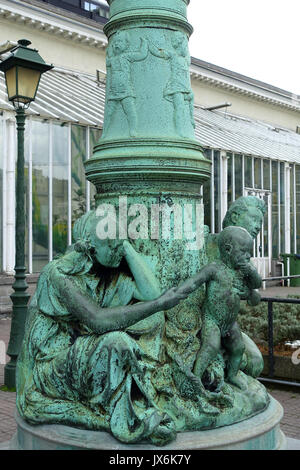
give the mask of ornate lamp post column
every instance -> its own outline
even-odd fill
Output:
[[[52,65],[47,65],[35,49],[27,48],[31,43],[30,41],[23,39],[18,41],[18,46],[12,50],[10,56],[0,64],[0,70],[5,73],[8,96],[9,101],[12,101],[16,112],[17,136],[17,162],[16,185],[16,220],[15,243],[16,248],[15,261],[15,281],[13,285],[14,292],[11,296],[13,307],[11,330],[10,339],[7,353],[11,358],[10,362],[5,366],[5,372],[4,383],[9,388],[15,387],[15,376],[16,364],[24,333],[24,328],[27,312],[27,304],[30,296],[27,292],[25,257],[25,220],[24,203],[25,195],[24,172],[24,143],[25,117],[25,110],[35,98],[39,83],[41,74],[52,68]]]
[[[106,99],[103,135],[94,149],[94,156],[86,162],[86,178],[94,183],[97,189],[96,204],[107,203],[114,204],[119,211],[119,196],[126,196],[128,205],[141,204],[148,206],[148,213],[156,205],[167,208],[189,206],[193,228],[203,229],[203,219],[196,223],[197,208],[200,204],[200,185],[210,177],[210,162],[204,156],[201,147],[194,134],[193,97],[190,81],[190,61],[188,42],[193,27],[187,22],[186,11],[189,0],[122,0],[108,0],[110,7],[110,20],[103,29],[108,37]],[[203,233],[197,250],[185,250],[189,237],[186,229],[181,240],[174,238],[174,222],[171,223],[172,238],[162,240],[160,234],[155,240],[153,220],[149,225],[149,240],[136,240],[137,248],[153,261],[153,267],[162,284],[162,288],[166,288],[196,272],[203,263],[202,255]]]
[[[269,407],[265,416],[268,426],[252,417],[268,408],[269,398],[264,387],[248,373],[240,370],[244,348],[236,321],[240,297],[253,294],[252,303],[258,301],[252,290],[260,283],[255,271],[247,261],[252,239],[244,228],[233,227],[234,235],[228,240],[228,231],[219,239],[220,259],[198,272],[207,261],[204,244],[204,223],[199,186],[210,176],[210,162],[204,158],[201,148],[194,135],[193,100],[189,72],[188,37],[192,30],[186,19],[187,0],[109,0],[111,17],[104,29],[108,37],[106,99],[104,131],[91,159],[86,162],[86,176],[97,188],[97,209],[81,217],[74,228],[75,245],[60,260],[50,263],[44,277],[40,277],[38,290],[43,292],[32,315],[19,364],[17,403],[19,412],[30,423],[59,423],[110,432],[128,449],[143,444],[153,450],[174,440],[177,432],[182,440],[174,443],[174,448],[196,449],[205,448],[276,448],[281,446],[278,424],[280,409]],[[30,439],[30,426],[19,421],[18,441],[35,448],[43,444],[43,431],[49,446],[49,434],[58,436],[54,448],[107,448],[109,442],[105,436],[72,429],[58,433],[35,427]],[[194,435],[196,440],[185,439],[184,431],[201,431],[205,429],[210,431]],[[252,365],[251,354],[243,359],[243,370]],[[235,424],[249,417],[248,423],[241,427]],[[238,266],[248,269],[241,277]],[[223,427],[222,431],[212,434],[211,429]],[[31,376],[40,378],[32,385]],[[158,294],[173,286],[167,294]],[[43,313],[49,307],[49,318]]]

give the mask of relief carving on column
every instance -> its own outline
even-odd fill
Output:
[[[121,108],[125,114],[128,123],[130,136],[134,138],[137,134],[137,118],[136,105],[135,101],[136,97],[134,90],[131,73],[132,63],[145,60],[148,54],[148,44],[146,40],[142,38],[140,40],[140,48],[135,50],[131,49],[129,39],[128,33],[122,31],[115,34],[111,40],[110,46],[108,50],[106,64],[108,73],[107,90],[108,98],[107,102],[106,129],[109,129],[112,120],[116,112]]]
[[[163,93],[164,98],[172,103],[174,108],[174,123],[176,131],[179,135],[182,135],[182,116],[185,105],[188,105],[191,123],[193,127],[195,127],[194,116],[194,95],[191,88],[190,77],[190,57],[188,47],[188,41],[186,35],[180,31],[172,32],[171,41],[172,48],[168,49],[163,49],[156,47],[153,43],[149,43],[149,51],[155,56],[169,61],[170,65],[170,76]]]

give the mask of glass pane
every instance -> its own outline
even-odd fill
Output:
[[[92,11],[99,10],[99,5],[88,3],[90,2],[85,2],[85,9],[89,11]]]
[[[228,208],[234,199],[233,188],[233,183],[232,185],[233,179],[233,157],[231,153],[227,153],[228,160],[227,161],[227,186],[228,189],[227,194],[227,198]]]
[[[68,213],[68,127],[57,124],[53,124],[53,170],[52,181],[53,201],[52,216],[53,224],[52,228],[53,232],[53,256],[64,253],[67,247],[67,235]]]
[[[3,126],[5,121],[1,119],[0,122],[0,272],[4,271],[3,270],[3,260],[2,256],[3,250],[3,198],[2,200],[3,192],[3,162],[4,154],[3,156],[4,142],[4,137]]]
[[[24,146],[24,156],[25,160],[24,171],[24,175],[25,197],[25,265],[28,272],[29,266],[29,152],[30,138],[29,131],[31,127],[28,120],[25,120]]]
[[[278,162],[272,162],[272,258],[278,258],[279,254],[279,248],[278,243],[279,237],[278,226],[279,228],[278,205]]]
[[[16,67],[14,67],[6,71],[5,75],[6,79],[7,90],[9,99],[10,99],[16,95],[17,94],[16,85]]]
[[[25,102],[25,103],[34,99],[35,95],[38,85],[40,77],[40,73],[38,70],[34,70],[27,68],[18,66],[17,73],[18,71],[18,79],[17,86],[18,84],[18,89],[17,93],[20,101]]]
[[[210,149],[206,149],[208,148],[204,149],[203,148],[203,152],[206,159],[207,158],[209,160],[213,159],[212,158],[212,152],[214,152]]]
[[[296,249],[294,241],[294,232],[295,234],[294,219],[295,210],[294,203],[294,190],[295,192],[294,183],[294,166],[291,166],[291,168],[289,172],[290,176],[290,239],[291,253],[295,253]]]
[[[261,167],[261,159],[257,158],[254,158],[254,178],[255,182],[254,187],[258,189],[260,189],[262,188]]]
[[[263,199],[264,199],[266,210],[266,212],[264,216],[264,221],[263,225],[264,229],[263,234],[264,254],[264,257],[268,257],[269,252],[268,233],[268,218],[269,220],[268,213],[269,210],[268,205],[268,197],[271,197],[265,194]]]
[[[300,165],[296,165],[296,228],[297,228],[296,232],[297,252],[299,255],[300,253]]]
[[[270,160],[264,160],[263,163],[263,188],[269,190],[270,190]]]
[[[243,187],[242,168],[242,155],[239,155],[235,154],[235,200],[243,195]]]
[[[47,264],[49,255],[48,244],[49,238],[48,234],[49,214],[49,165],[48,161],[49,149],[49,126],[47,122],[36,121],[32,121],[32,210],[32,223],[33,245],[33,272],[40,272],[43,266]]]
[[[245,156],[245,186],[249,188],[251,188],[253,187],[252,176],[252,157],[246,156]]]
[[[215,215],[215,232],[217,233],[221,231],[221,222],[219,218],[221,201],[220,200],[220,151],[214,151],[214,193]]]
[[[210,177],[210,179],[206,181],[203,185],[203,193],[204,215],[204,224],[208,226],[211,232],[211,181],[212,181]],[[212,158],[212,150],[210,149],[205,149],[204,152],[205,157],[209,160],[213,159]]]
[[[94,147],[98,142],[100,138],[102,133],[101,129],[94,128],[90,128],[89,140],[90,144],[90,157],[92,157],[93,153],[93,149]],[[90,208],[93,209],[95,208],[95,200],[96,190],[95,186],[91,183],[90,184]]]
[[[74,6],[79,7],[80,7],[81,0],[64,0],[65,3],[68,3]]]
[[[86,158],[86,128],[82,126],[72,125],[71,132],[71,144],[72,172],[71,190],[72,206],[72,228],[76,219],[82,216],[86,211],[86,183],[84,167],[83,163]]]
[[[285,165],[284,163],[280,163],[280,253],[285,253]]]
[[[89,136],[90,140],[90,156],[91,158],[93,154],[93,150],[95,146],[99,141],[102,134],[102,129],[94,128],[90,128],[90,132]]]
[[[104,18],[109,18],[109,11],[104,9],[105,8],[99,8],[99,16],[106,17]]]

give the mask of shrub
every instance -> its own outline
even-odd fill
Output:
[[[285,343],[287,341],[294,341],[300,339],[300,304],[273,303],[273,324],[274,346]],[[268,306],[267,302],[262,302],[258,305],[254,307],[250,306],[244,301],[241,304],[241,308],[238,321],[241,329],[244,332],[258,344],[265,344],[268,340]],[[300,298],[296,296],[291,296],[289,297]]]

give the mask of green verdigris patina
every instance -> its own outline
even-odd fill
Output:
[[[229,226],[235,226],[245,228],[254,240],[258,235],[261,228],[266,209],[264,201],[254,196],[243,196],[233,202],[226,213],[222,224],[224,229]],[[258,377],[262,372],[264,365],[262,355],[253,341],[244,332],[242,335],[245,347],[245,355],[246,359],[245,372],[253,377]],[[206,237],[206,251],[209,262],[217,261],[220,257],[220,253],[218,245],[219,234],[208,234]]]
[[[173,289],[159,297],[159,286],[151,271],[127,241],[102,241],[97,238],[95,230],[99,219],[92,210],[76,222],[74,229],[75,244],[64,256],[48,264],[41,273],[35,295],[31,303],[23,350],[18,365],[17,385],[18,389],[17,404],[20,414],[31,423],[63,423],[85,427],[89,429],[106,429],[111,431],[115,437],[126,442],[134,442],[147,437],[154,443],[167,441],[174,437],[172,422],[165,413],[161,413],[155,402],[156,393],[150,378],[162,354],[162,337],[164,325],[164,317],[161,311],[174,305],[188,294],[175,294]],[[119,266],[123,257],[127,260],[127,265]],[[145,302],[132,304],[134,300],[142,300]]]
[[[235,200],[230,206],[226,213],[222,223],[223,229],[229,226],[237,226],[245,228],[254,240],[257,237],[261,228],[266,209],[264,201],[254,196],[244,196]],[[206,246],[207,254],[209,260],[214,260],[219,257],[218,241],[218,234],[207,234]]]
[[[219,426],[238,421],[263,409],[268,401],[264,388],[252,378],[239,371],[242,366],[243,343],[236,322],[241,297],[255,303],[258,299],[254,289],[260,286],[260,279],[249,262],[252,240],[246,230],[236,227],[229,227],[222,232],[219,243],[221,254],[220,261],[206,266],[195,276],[177,288],[172,288],[160,296],[159,283],[141,256],[128,241],[112,240],[98,240],[96,227],[100,219],[92,210],[76,222],[74,229],[75,243],[64,256],[53,261],[46,266],[40,276],[36,293],[31,303],[23,350],[18,364],[17,385],[17,404],[20,414],[30,423],[61,423],[93,429],[108,430],[122,442],[132,443],[147,440],[157,445],[163,445],[175,438],[177,431]],[[205,281],[208,285],[203,308],[203,324],[200,337],[201,347],[197,352],[193,370],[186,367],[184,354],[169,355],[166,342],[164,310],[170,309],[200,287]],[[201,379],[216,359],[221,365],[222,383],[211,390],[204,388]]]
[[[226,359],[226,381],[243,390],[248,389],[244,374],[240,372],[245,346],[242,334],[237,323],[237,319],[240,308],[240,299],[247,300],[250,305],[257,305],[260,301],[260,294],[255,290],[261,287],[261,279],[250,260],[253,247],[253,240],[245,228],[229,226],[218,235],[218,245],[220,253],[220,259],[206,265],[199,273],[179,287],[177,292],[192,292],[196,286],[199,287],[206,282],[206,294],[202,309],[201,347],[197,355],[193,370],[194,374],[201,380],[204,373],[208,367],[220,354],[222,345]],[[224,376],[217,388],[221,390],[224,386]]]
[[[86,176],[97,187],[96,209],[81,217],[74,226],[74,243],[63,256],[50,262],[43,270],[32,302],[17,373],[17,406],[21,417],[31,424],[56,423],[96,430],[107,430],[124,443],[148,442],[161,446],[175,439],[177,432],[217,428],[244,420],[264,410],[270,401],[265,389],[247,370],[247,346],[244,354],[236,322],[239,298],[253,299],[258,279],[248,261],[250,239],[243,245],[235,228],[230,240],[220,245],[223,254],[219,260],[205,268],[208,260],[204,243],[203,207],[199,193],[200,185],[210,176],[210,162],[204,158],[202,150],[195,138],[192,112],[193,96],[189,80],[188,38],[192,30],[186,19],[187,0],[110,0],[110,21],[104,26],[109,42],[107,56],[107,89],[103,136],[95,147],[93,157],[86,162]],[[239,251],[246,265],[233,265],[233,257]],[[211,307],[218,293],[218,308],[214,314]],[[217,332],[217,347],[213,347],[212,330]],[[215,264],[224,272],[224,279],[219,276]]]

